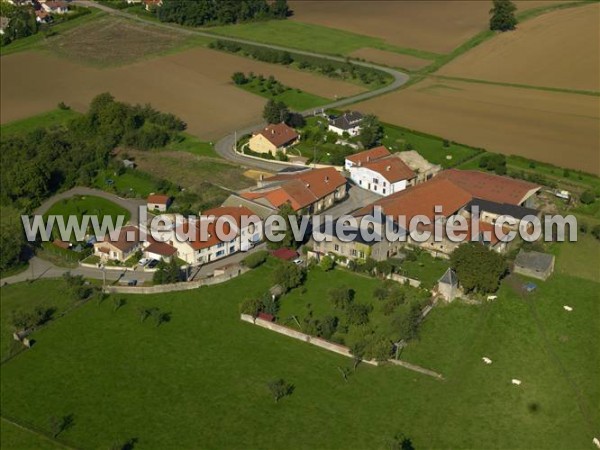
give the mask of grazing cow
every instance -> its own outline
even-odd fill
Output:
[[[595,437],[593,440],[593,444],[595,444],[600,450],[600,441],[599,439]]]
[[[512,379],[511,381],[513,385],[521,385],[521,380],[517,379]]]
[[[492,363],[492,360],[491,359],[487,357],[483,357],[482,359],[485,364],[489,364],[488,365]]]
[[[572,307],[565,305],[563,307],[566,311],[570,312],[574,309]]]

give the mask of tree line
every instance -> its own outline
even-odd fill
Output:
[[[156,15],[161,22],[172,22],[187,26],[214,26],[273,19],[284,19],[292,14],[286,0],[277,0],[271,3],[264,0],[163,0],[162,6],[156,9]]]

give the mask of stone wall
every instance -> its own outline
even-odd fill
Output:
[[[399,283],[403,284],[408,281],[409,285],[413,287],[420,287],[421,283],[421,281],[414,279],[413,279],[396,274],[389,274],[388,279],[395,281]]]

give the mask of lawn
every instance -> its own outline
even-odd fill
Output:
[[[0,133],[3,138],[26,133],[34,130],[38,128],[47,128],[66,125],[71,120],[80,114],[70,109],[57,109],[24,119],[7,123],[0,125]]]
[[[299,89],[295,89],[286,87],[282,93],[275,94],[263,86],[257,78],[249,83],[238,86],[247,91],[260,96],[285,103],[289,108],[295,111],[303,111],[330,103],[331,100],[312,94],[303,91]]]
[[[96,179],[95,183],[98,188],[110,191],[112,186],[119,195],[124,195],[136,197],[146,197],[151,193],[158,191],[158,185],[159,181],[150,174],[134,169],[128,170],[119,175],[109,170],[99,173]],[[113,180],[111,184],[109,180]]]
[[[440,165],[445,168],[453,167],[459,164],[463,161],[470,159],[477,155],[481,150],[453,142],[446,142],[446,147],[444,139],[435,136],[429,135],[390,124],[384,123],[384,131],[385,135],[382,144],[392,151],[415,150],[431,163]]]
[[[166,148],[168,150],[182,151],[194,154],[194,155],[210,157],[219,157],[219,155],[215,152],[213,143],[199,140],[198,138],[187,133],[180,133],[182,137],[181,141],[169,143]]]
[[[593,281],[600,282],[600,242],[589,234],[585,235],[578,233],[578,242],[571,242],[557,243],[551,244],[557,255],[556,270],[557,273],[585,279]]]
[[[11,323],[11,319],[13,311],[19,311],[28,312],[32,311],[37,307],[56,308],[55,316],[66,309],[74,303],[65,294],[65,283],[61,280],[39,280],[32,284],[26,283],[21,283],[0,288],[1,297],[0,320],[1,327],[0,338],[0,359],[3,360],[11,354],[11,349],[20,349],[22,345],[15,342],[12,336],[13,330]]]
[[[62,445],[56,444],[48,439],[39,435],[16,426],[8,422],[3,417],[0,421],[0,434],[2,438],[2,448],[6,450],[28,449],[45,450],[61,450],[65,448]]]
[[[448,268],[449,266],[449,261],[441,258],[435,258],[425,251],[414,251],[415,257],[414,261],[408,259],[402,262],[399,273],[410,278],[416,279],[422,281],[422,287],[429,289],[433,288]]]
[[[47,430],[49,417],[73,414],[75,424],[60,437],[84,448],[107,448],[114,443],[137,439],[136,448],[345,448],[350,449],[387,448],[391,436],[402,431],[418,449],[451,448],[478,449],[493,441],[493,448],[530,449],[587,449],[598,425],[597,408],[592,412],[589,407],[598,404],[598,347],[591,344],[598,337],[597,283],[556,275],[524,301],[503,287],[498,301],[482,307],[455,304],[434,309],[425,324],[419,341],[405,351],[404,358],[442,372],[447,380],[443,382],[396,367],[360,367],[345,383],[337,368],[351,366],[351,360],[240,321],[238,307],[244,297],[262,294],[271,284],[272,262],[228,283],[187,292],[142,296],[120,296],[128,302],[115,313],[111,298],[99,305],[90,302],[36,334],[37,346],[1,366],[2,412]],[[296,387],[292,395],[275,404],[265,383],[280,376]],[[170,321],[157,328],[150,319],[141,324],[138,311],[140,305],[159,308],[171,315]],[[2,287],[2,296],[26,297],[50,290],[38,283],[31,285]],[[378,281],[349,275],[359,298],[364,298]],[[575,311],[569,314],[562,309],[564,292]],[[310,301],[315,305],[327,301],[317,291]],[[524,380],[520,388],[509,384],[513,376]],[[490,367],[480,362],[484,354],[495,360]]]
[[[71,216],[76,216],[79,223],[84,215],[92,215],[97,216],[101,224],[105,216],[110,216],[113,222],[116,222],[118,216],[124,216],[124,224],[130,219],[130,215],[129,211],[110,201],[103,198],[92,196],[75,196],[70,198],[61,200],[55,203],[48,211],[45,216],[54,215],[63,217],[65,221]]]

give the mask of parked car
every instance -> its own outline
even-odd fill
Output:
[[[140,266],[144,266],[150,262],[150,259],[148,258],[144,258],[140,259],[138,263]]]
[[[147,265],[147,267],[151,269],[156,267],[158,265],[159,261],[155,259],[152,259]]]
[[[127,283],[128,286],[136,286],[137,284],[137,280],[135,279],[131,279],[133,280],[129,280]]]

